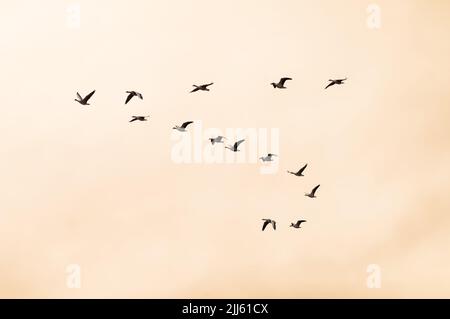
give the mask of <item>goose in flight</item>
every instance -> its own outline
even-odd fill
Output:
[[[193,123],[193,121],[186,121],[188,122],[184,122],[181,126],[176,125],[176,126],[172,128],[175,129],[181,132],[186,132],[186,129],[189,124]]]
[[[127,104],[132,98],[136,96],[142,100],[143,98],[142,94],[135,91],[126,91],[126,92],[128,95],[126,99],[125,104]]]
[[[78,102],[82,105],[91,105],[88,102],[89,100],[93,95],[96,91],[94,90],[83,98],[82,97],[77,91],[77,99],[74,100]]]
[[[222,136],[218,136],[214,138],[209,138],[210,141],[213,146],[216,143],[224,143],[224,139],[226,139],[226,138]]]
[[[274,230],[276,230],[276,221],[269,219],[261,219],[264,221],[262,229],[263,232],[267,226],[267,225],[271,224]]]
[[[347,78],[344,79],[338,79],[334,80],[330,79],[329,81],[330,83],[324,88],[326,89],[334,85],[341,85],[345,83],[343,82],[347,80]]]
[[[128,122],[141,121],[147,121],[147,118],[150,116],[132,116],[132,119]]]
[[[201,91],[210,91],[208,87],[214,84],[215,83],[208,83],[210,84],[197,85],[193,85],[195,88],[189,93],[192,93],[200,90]]]
[[[264,162],[269,161],[267,162],[273,161],[273,157],[274,157],[278,155],[270,153],[268,155],[264,157],[260,157],[260,159]]]
[[[287,172],[296,176],[304,176],[303,173],[306,168],[308,164],[306,164],[297,172],[293,172],[289,171]]]
[[[307,221],[305,220],[299,220],[294,224],[295,223],[291,223],[290,227],[293,227],[299,229],[297,228],[301,228],[301,224]]]
[[[317,190],[320,186],[321,185],[317,185],[317,186],[313,188],[311,192],[309,194],[307,193],[304,195],[309,197],[312,198],[316,198],[315,194]]]
[[[288,77],[283,77],[283,79],[282,77],[278,83],[276,83],[272,82],[271,84],[274,88],[285,89],[287,88],[284,85],[286,81],[291,80],[293,79]]]
[[[238,152],[239,151],[238,148],[241,143],[245,141],[245,139],[244,139],[237,141],[233,146],[229,145],[230,146],[225,146],[225,148],[229,149],[235,152]]]

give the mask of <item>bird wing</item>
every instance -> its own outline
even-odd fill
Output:
[[[139,119],[137,118],[139,117],[133,116],[131,120],[128,122],[133,122]]]
[[[190,124],[194,122],[192,121],[187,121],[189,122],[184,122],[181,127],[184,128],[185,128]]]
[[[332,80],[331,79],[332,82],[328,84],[325,88],[325,89],[329,88],[329,87],[334,85],[336,83]]]
[[[283,85],[284,85],[285,82],[289,80],[291,80],[293,79],[288,77],[284,77],[280,79],[280,84]]]
[[[314,195],[315,193],[320,186],[321,185],[317,185],[316,188],[315,186],[311,192],[311,195],[315,196]]]
[[[79,93],[77,91],[77,96],[80,101],[83,99]]]
[[[83,101],[86,102],[91,98],[96,91],[95,90],[93,91],[86,96]]]
[[[275,231],[276,229],[276,222],[274,221],[272,221],[272,225],[274,229]]]
[[[271,224],[270,220],[265,220],[264,225],[263,223],[262,231],[264,231],[266,227],[270,222]]]
[[[134,95],[133,92],[130,92],[127,97],[125,103],[126,104],[132,99]]]
[[[240,144],[246,140],[244,139],[238,141],[234,144],[234,148],[237,149]]]
[[[305,169],[306,169],[307,165],[306,163],[298,172],[297,174],[302,174]]]
[[[209,86],[213,85],[215,83],[211,82],[213,83],[205,84],[204,87],[207,88]]]
[[[136,93],[138,97],[142,100],[143,99],[143,95],[140,93]]]
[[[196,87],[191,91],[189,92],[191,93],[195,92],[201,89],[200,88],[200,87],[193,85]]]

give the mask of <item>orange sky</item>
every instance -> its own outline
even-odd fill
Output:
[[[227,297],[242,298],[363,297],[450,297],[450,276],[449,157],[449,52],[450,4],[446,1],[405,0],[376,2],[381,9],[381,28],[373,31],[366,26],[368,2],[357,0],[336,1],[262,0],[76,1],[32,0],[0,3],[1,74],[2,102],[0,178],[0,297],[60,298],[99,297],[174,298]],[[173,126],[187,120],[201,121],[203,129],[275,129],[279,134],[276,153],[280,154],[277,174],[260,174],[261,163],[225,164],[177,164],[172,160]],[[69,289],[66,285],[66,266],[77,263],[81,268],[81,289]],[[381,266],[381,289],[367,289],[367,268],[371,263]],[[80,3],[81,21],[79,30],[68,27],[67,6]],[[98,90],[86,108],[73,101],[76,91],[85,94],[94,89]],[[286,90],[275,90],[268,84],[286,75],[293,78]],[[272,218],[278,221],[278,230],[261,232],[261,218]],[[124,107],[125,91],[132,89],[143,93],[144,101],[133,100]],[[329,78],[349,77],[346,85],[323,90]],[[188,93],[193,84],[214,82],[210,92]],[[296,170],[305,163],[310,164],[301,179],[287,174],[285,170]],[[320,182],[318,198],[312,200],[302,195]],[[132,115],[151,115],[149,122],[127,123]],[[298,218],[309,220],[299,231],[287,226]]]

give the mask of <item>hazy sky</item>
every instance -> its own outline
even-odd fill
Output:
[[[369,1],[355,0],[289,0],[91,1],[1,1],[0,14],[1,155],[0,160],[0,297],[177,297],[293,298],[310,297],[450,297],[450,201],[448,197],[450,182],[450,130],[449,55],[450,4],[446,1],[404,0],[375,2],[381,10],[381,28],[372,30],[367,24]],[[229,164],[176,164],[170,156],[175,143],[172,127],[187,120],[201,121],[203,129],[273,129],[279,133],[277,174],[261,174],[259,163]],[[81,289],[68,289],[66,268],[73,263],[81,267]],[[381,289],[367,288],[367,266],[377,264],[381,273]],[[77,90],[83,95],[94,89],[98,90],[86,108],[73,101]],[[136,90],[144,94],[144,101],[134,100],[124,107],[125,90]],[[287,90],[275,90],[268,84],[284,76],[292,77]],[[349,77],[347,84],[324,91],[328,78]],[[261,232],[262,218],[272,218],[278,221],[278,230]],[[210,92],[188,93],[194,84],[214,82]],[[285,172],[309,164],[304,177],[297,178]],[[149,122],[127,123],[132,115],[151,115]],[[321,183],[317,199],[305,198],[304,193]],[[309,220],[299,231],[287,226],[299,218]],[[81,12],[79,29],[72,15],[78,4]]]

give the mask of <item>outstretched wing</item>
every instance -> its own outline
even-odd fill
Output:
[[[197,91],[200,90],[200,87],[195,85],[194,84],[195,88],[191,91],[189,92],[192,93]]]
[[[79,93],[77,91],[77,96],[80,101],[83,99]]]
[[[335,81],[331,80],[333,82],[331,82],[324,88],[326,89],[334,85],[335,85]]]
[[[125,103],[126,104],[133,98],[134,94],[133,92],[130,92],[127,97]]]
[[[308,164],[306,164],[298,171],[297,175],[298,173],[299,175],[303,173],[303,172],[306,168]]]
[[[262,231],[264,231],[267,226],[267,225],[271,223],[269,220],[265,220],[264,225],[263,223]]]
[[[272,225],[274,229],[275,231],[276,229],[276,222],[274,221],[272,221]]]
[[[234,148],[237,149],[241,143],[245,141],[245,139],[243,139],[238,141],[234,144]]]
[[[211,82],[213,83],[205,84],[204,87],[207,88],[209,86],[213,85],[215,83]]]
[[[96,91],[95,90],[93,91],[86,96],[83,101],[85,102],[89,102],[88,101],[93,95]]]
[[[133,118],[128,122],[133,122],[138,120],[138,117],[137,116],[133,116]]]
[[[194,122],[192,121],[187,121],[189,122],[184,122],[181,127],[184,128],[185,128],[190,124]]]
[[[143,99],[143,95],[140,93],[136,93],[137,96],[142,100]]]
[[[314,196],[317,190],[320,186],[320,184],[316,186],[316,188],[315,186],[311,192],[311,195]]]
[[[280,83],[283,87],[285,83],[285,82],[289,80],[291,80],[293,79],[288,77],[284,77],[280,79]]]

